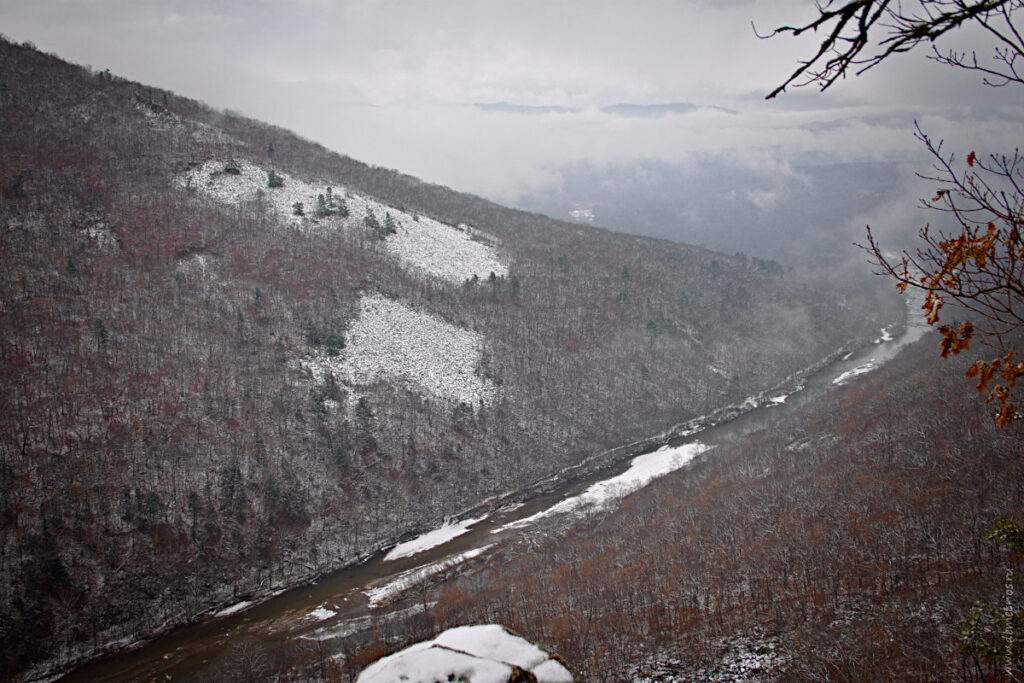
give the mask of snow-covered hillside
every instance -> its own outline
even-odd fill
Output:
[[[320,223],[304,219],[306,213],[312,214],[316,209],[318,195],[325,194],[327,186],[315,186],[296,179],[284,173],[278,173],[284,183],[281,187],[271,188],[268,183],[268,170],[245,160],[226,162],[222,160],[211,160],[179,176],[178,183],[183,187],[197,190],[222,203],[231,204],[254,201],[261,198],[282,223],[302,228],[308,228]],[[302,215],[296,215],[296,203],[302,204]],[[227,172],[229,167],[238,172]]]
[[[427,314],[414,311],[402,304],[378,295],[367,295],[362,298],[359,317],[346,332],[346,346],[340,355],[333,357],[320,353],[305,362],[317,380],[322,380],[326,372],[333,372],[337,379],[351,385],[368,385],[379,378],[411,383],[438,397],[475,406],[492,401],[496,389],[491,381],[475,374],[482,355],[483,337],[477,333],[456,327]]]
[[[178,185],[198,191],[225,205],[261,200],[282,224],[303,230],[371,230],[364,219],[369,215],[382,229],[375,232],[375,238],[383,237],[383,248],[410,268],[456,285],[472,278],[504,277],[508,270],[482,235],[469,226],[454,227],[424,216],[413,215],[335,186],[308,183],[282,172],[275,172],[280,186],[271,188],[269,171],[246,160],[229,161],[209,161],[178,177]],[[367,385],[380,378],[410,383],[436,396],[475,406],[490,401],[495,393],[493,383],[474,374],[482,355],[483,341],[479,334],[456,327],[378,295],[367,295],[362,299],[360,315],[346,334],[346,347],[342,355],[335,357],[319,354],[305,362],[319,381],[328,370],[347,385]]]
[[[453,227],[429,218],[413,216],[393,209],[389,210],[396,224],[397,233],[386,240],[385,248],[406,263],[433,276],[454,283],[461,283],[476,276],[481,279],[488,278],[492,273],[497,277],[506,277],[508,268],[498,260],[494,248],[475,239],[473,229],[467,226]]]
[[[565,666],[539,647],[496,624],[459,627],[447,630],[432,640],[418,643],[376,662],[363,671],[356,679],[357,683],[392,683],[398,681],[413,683],[433,683],[437,681],[463,681],[467,683],[506,683],[513,680],[535,680],[539,683],[571,683],[575,679]]]
[[[278,187],[270,187],[270,171],[247,160],[211,160],[177,177],[179,186],[199,191],[221,203],[234,204],[262,200],[281,224],[304,230],[326,230],[344,228],[365,229],[365,219],[371,215],[376,223],[389,226],[392,231],[375,235],[383,238],[384,249],[412,269],[454,284],[460,284],[475,277],[482,279],[507,276],[508,268],[499,258],[490,238],[469,226],[452,226],[430,218],[409,213],[331,183],[309,183],[280,171],[274,171],[280,182]]]

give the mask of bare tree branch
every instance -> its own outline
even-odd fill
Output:
[[[941,36],[969,22],[975,22],[985,27],[1004,46],[997,51],[998,59],[1006,64],[1008,71],[995,70],[994,74],[1009,80],[1018,80],[1013,62],[1024,50],[1024,44],[1011,21],[1011,13],[1024,7],[1023,0],[917,0],[913,4],[889,0],[849,0],[835,8],[835,0],[817,4],[818,18],[801,25],[778,27],[765,36],[755,32],[761,38],[785,35],[797,36],[822,29],[827,30],[827,34],[812,57],[800,65],[786,80],[767,95],[765,99],[772,99],[791,85],[799,87],[817,83],[823,92],[853,69],[858,76],[895,54],[908,52],[923,42],[933,42]],[[1008,25],[1005,29],[995,26],[994,19],[1000,19]],[[940,61],[960,66],[957,61],[950,61],[940,56]]]
[[[1024,158],[1017,149],[1011,154],[991,154],[986,162],[971,152],[962,163],[942,150],[942,141],[935,142],[918,128],[917,135],[933,158],[933,173],[919,175],[941,185],[933,199],[921,201],[927,207],[954,215],[962,230],[959,234],[932,233],[927,226],[919,232],[919,245],[912,253],[905,250],[896,258],[887,256],[868,227],[866,250],[878,273],[893,278],[901,290],[912,288],[925,292],[924,308],[929,324],[939,325],[939,313],[948,299],[969,313],[971,318],[958,326],[940,325],[942,356],[959,354],[975,339],[998,354],[992,361],[977,360],[968,376],[979,376],[978,391],[985,391],[994,383],[987,401],[997,401],[1001,407],[997,421],[1004,425],[1019,419],[1012,393],[1019,377],[1024,377],[1024,363],[1014,345],[1020,341],[1013,335],[1024,327],[1024,195],[1021,191],[1021,181],[1024,176]]]
[[[955,302],[973,318],[956,325],[940,325],[942,357],[966,350],[973,339],[998,352],[996,359],[975,361],[967,376],[977,378],[979,392],[994,384],[986,401],[996,401],[1000,407],[996,422],[1004,426],[1022,417],[1012,397],[1016,383],[1024,374],[1024,361],[1019,349],[1024,322],[1024,159],[1017,148],[1012,154],[994,153],[981,160],[972,150],[961,163],[917,127],[916,135],[933,157],[933,172],[919,177],[940,184],[933,198],[921,202],[925,207],[953,216],[960,228],[959,234],[932,234],[927,226],[919,231],[920,244],[912,253],[905,250],[895,259],[885,254],[868,226],[866,250],[878,273],[895,279],[900,290],[917,289],[926,293],[923,306],[928,324],[939,325],[940,312],[947,300]],[[1014,23],[1014,12],[1024,9],[1024,0],[844,0],[826,0],[817,4],[818,18],[802,25],[779,27],[763,38],[786,34],[797,36],[820,28],[827,31],[815,54],[766,96],[770,100],[790,86],[818,84],[823,91],[852,70],[859,75],[897,53],[906,52],[971,22],[980,26],[996,41],[992,63],[981,63],[975,52],[940,52],[933,44],[930,59],[982,75],[984,83],[993,87],[1024,83],[1017,61],[1024,60],[1024,38]]]

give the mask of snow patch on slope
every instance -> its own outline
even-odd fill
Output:
[[[282,223],[299,228],[308,228],[317,223],[294,213],[295,203],[302,203],[304,213],[312,214],[316,209],[318,195],[326,193],[326,185],[311,185],[282,172],[277,173],[284,181],[283,187],[273,188],[268,187],[268,171],[244,159],[233,164],[238,173],[229,173],[225,171],[227,164],[223,161],[211,160],[179,176],[178,183],[181,187],[197,190],[221,203],[232,205],[261,199]]]
[[[196,190],[221,203],[235,205],[241,202],[263,201],[281,224],[303,230],[348,228],[365,229],[363,221],[370,214],[382,226],[389,215],[394,232],[383,239],[384,249],[412,269],[453,284],[460,284],[473,278],[488,279],[492,273],[499,278],[508,275],[508,268],[498,257],[493,245],[495,238],[467,225],[452,226],[433,219],[404,211],[330,183],[307,183],[282,171],[276,171],[283,182],[282,187],[269,188],[267,170],[246,160],[233,162],[233,172],[226,172],[227,162],[211,160],[177,177],[178,186]],[[335,213],[317,216],[321,195],[327,203],[327,189],[330,185],[336,205],[344,201],[349,216],[343,218]],[[294,214],[296,204],[301,204],[303,216]]]
[[[508,268],[499,261],[494,248],[480,241],[479,233],[468,226],[453,227],[430,218],[415,216],[393,209],[387,209],[395,222],[397,232],[385,241],[386,250],[411,266],[428,274],[456,284],[472,279],[474,275],[481,279],[488,278],[492,273],[497,277],[506,277]]]
[[[378,295],[365,295],[361,301],[359,317],[346,333],[346,346],[339,356],[317,355],[305,362],[317,381],[322,381],[328,371],[334,373],[335,377],[351,385],[368,385],[378,379],[385,379],[409,382],[436,396],[473,406],[490,403],[496,393],[493,381],[477,376],[476,371],[482,356],[483,339],[480,334],[454,326],[427,314],[414,311],[399,303]]]

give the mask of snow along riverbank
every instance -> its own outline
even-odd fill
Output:
[[[447,524],[439,528],[421,535],[409,541],[400,544],[391,549],[384,558],[384,561],[391,561],[415,555],[443,544],[465,533],[474,525],[484,520],[486,516],[464,520],[459,522]]]
[[[561,515],[571,515],[578,517],[605,509],[617,501],[642,488],[654,480],[681,468],[708,449],[707,445],[697,442],[675,447],[665,446],[653,452],[634,457],[626,471],[616,476],[594,483],[583,493],[567,499],[531,516],[509,523],[491,533],[497,533],[512,529],[522,529],[546,518]]]

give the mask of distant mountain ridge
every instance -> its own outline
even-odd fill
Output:
[[[695,113],[701,111],[711,111],[729,114],[738,114],[736,110],[716,106],[700,105],[690,103],[678,102],[676,103],[652,104],[644,105],[640,104],[622,103],[610,105],[601,108],[602,113],[631,118],[659,118],[671,115],[683,115]]]
[[[502,101],[493,103],[474,103],[474,106],[484,111],[490,112],[520,114],[544,114],[555,113],[560,114],[577,113],[583,110],[579,108],[550,105],[528,105],[516,104]]]
[[[651,160],[614,165],[580,163],[557,169],[562,182],[549,189],[539,189],[518,199],[521,208],[598,225],[615,225],[617,230],[706,246],[712,250],[748,252],[793,267],[859,261],[862,255],[850,244],[863,238],[864,223],[897,223],[895,219],[885,220],[877,213],[888,207],[901,207],[907,195],[914,196],[917,164],[886,162],[752,168],[725,155],[707,154],[683,165]],[[908,236],[915,234],[919,223],[906,221],[903,229]],[[636,204],[646,207],[644,212],[635,211]],[[891,244],[896,238],[886,233]]]
[[[730,114],[737,114],[737,110],[721,107],[678,102],[678,103],[645,104],[619,103],[600,107],[597,111],[609,115],[630,118],[659,118],[672,115],[684,115],[704,111],[711,111]],[[585,108],[551,105],[527,105],[505,102],[473,103],[475,107],[487,112],[530,115],[557,114],[574,114],[584,112]]]

